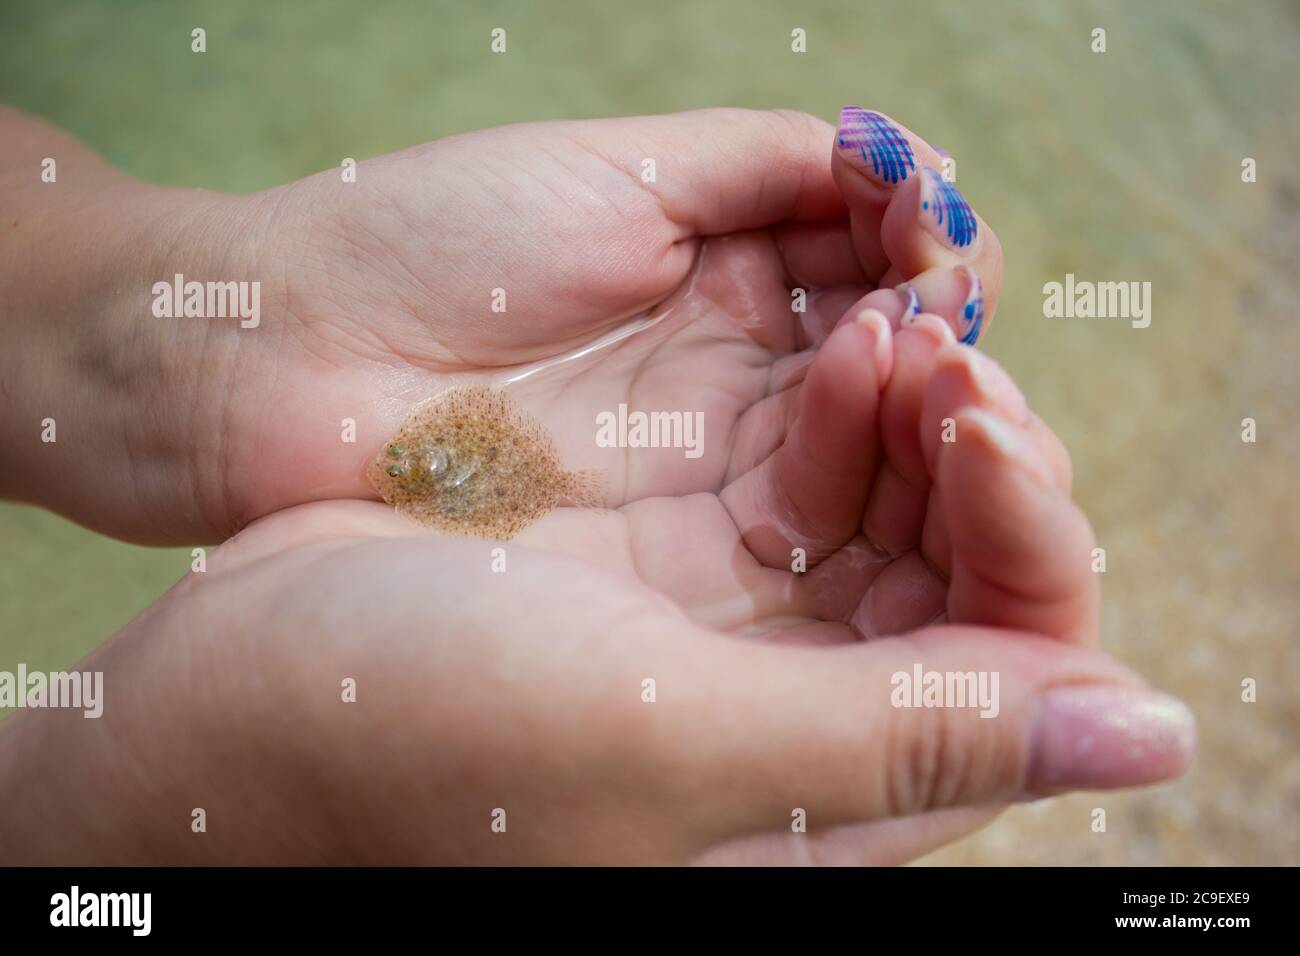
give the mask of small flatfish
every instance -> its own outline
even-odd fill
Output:
[[[546,429],[517,405],[504,391],[484,386],[455,387],[416,407],[368,467],[368,478],[384,500],[402,514],[441,533],[508,540],[562,503],[591,508],[603,508],[603,482],[600,473],[565,470]]]

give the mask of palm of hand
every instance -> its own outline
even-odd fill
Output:
[[[860,342],[840,347],[848,381],[824,384],[818,398],[801,399],[811,353],[868,286],[853,283],[812,295],[806,313],[791,309],[792,280],[773,231],[751,230],[705,239],[685,235],[659,201],[595,151],[570,142],[552,168],[536,171],[494,161],[512,151],[511,131],[505,129],[461,156],[454,140],[381,159],[350,194],[318,179],[292,186],[277,208],[304,211],[284,216],[266,259],[285,264],[280,299],[287,335],[278,338],[272,390],[244,397],[258,437],[226,456],[231,473],[247,475],[247,497],[287,505],[300,501],[306,474],[317,497],[373,497],[362,476],[365,464],[414,404],[454,384],[510,382],[529,369],[540,369],[507,387],[553,436],[565,467],[602,472],[612,513],[555,511],[522,538],[600,565],[634,570],[641,581],[718,628],[822,640],[851,639],[848,626],[871,578],[887,591],[873,596],[898,624],[922,625],[942,611],[943,580],[922,567],[884,575],[890,560],[911,554],[915,540],[887,555],[863,537],[861,515],[879,462],[879,378],[850,368],[856,357],[871,363]],[[858,473],[814,479],[802,495],[836,492],[844,499],[831,515],[800,515],[799,466],[776,460],[806,456],[806,442],[788,441],[797,418],[842,415],[861,426],[834,463],[855,466]],[[634,412],[679,412],[702,422],[702,448],[599,448],[596,416],[616,413],[622,404]],[[557,361],[648,312],[656,321],[627,338],[572,361]],[[520,236],[553,237],[536,255],[515,247]],[[509,209],[515,214],[509,240],[487,227]],[[357,443],[339,441],[339,422],[358,422]],[[911,500],[891,502],[888,489],[879,510],[917,509]],[[500,289],[505,292],[505,312],[491,311]],[[541,196],[518,205],[509,196]],[[441,221],[436,233],[419,226]]]

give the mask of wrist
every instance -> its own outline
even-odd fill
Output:
[[[222,534],[214,475],[201,473],[194,447],[202,443],[198,400],[223,369],[205,363],[205,330],[178,324],[205,320],[156,317],[157,283],[174,283],[176,274],[203,279],[241,252],[236,242],[214,257],[207,235],[220,236],[223,210],[241,200],[195,190],[168,189],[136,182],[106,167],[65,190],[52,190],[37,208],[22,211],[18,227],[2,240],[6,260],[0,321],[6,346],[0,356],[6,411],[0,432],[4,466],[0,494],[48,507],[97,530],[141,543],[164,544],[212,540]]]

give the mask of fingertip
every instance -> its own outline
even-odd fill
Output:
[[[956,315],[957,327],[956,333],[960,342],[965,345],[975,345],[981,334],[985,317],[985,299],[981,280],[977,271],[968,265],[961,265],[955,270],[962,275],[967,284],[966,297]]]
[[[1031,793],[1054,793],[1069,789],[1108,789],[1145,785],[1179,777],[1188,769],[1197,746],[1197,727],[1194,712],[1180,699],[1142,686],[1081,685],[1050,688],[1040,699],[1033,720],[1026,784]]]
[[[817,351],[809,368],[800,399],[800,407],[808,422],[817,424],[817,430],[837,433],[846,428],[856,432],[874,418],[880,393],[892,372],[893,362],[893,334],[887,319],[879,309],[867,308],[851,312]]]
[[[951,621],[1010,627],[1048,634],[1073,643],[1088,645],[1096,642],[1099,583],[1089,560],[1096,542],[1085,516],[1059,486],[1030,433],[989,409],[966,407],[953,412],[950,437],[937,447],[936,486],[941,491],[953,552],[949,607]]]
[[[883,246],[883,219],[899,193],[912,191],[919,171],[928,165],[941,165],[941,160],[926,142],[884,114],[850,105],[841,111],[840,124],[833,139],[830,172],[849,214],[854,247],[864,274],[876,280],[897,264]]]
[[[864,310],[873,309],[884,315],[893,333],[897,333],[901,327],[902,321],[906,314],[907,301],[904,294],[892,288],[880,288],[872,291],[855,302],[844,314],[840,321],[846,321],[857,316]]]
[[[916,214],[921,227],[944,249],[957,257],[968,259],[977,254],[984,232],[980,220],[955,184],[938,171],[927,167],[920,170]]]
[[[892,464],[909,485],[920,488],[928,486],[932,474],[921,430],[928,383],[933,376],[935,356],[946,348],[955,345],[951,331],[940,318],[922,314],[913,318],[894,335],[894,363],[890,381],[882,400],[880,429],[883,441]]]
[[[976,467],[985,462],[995,462],[1020,471],[1045,488],[1054,488],[1053,475],[1025,432],[993,412],[974,406],[960,408],[954,415],[954,440],[946,444],[958,455],[964,454],[979,456],[983,461],[974,463]]]
[[[914,277],[932,270],[970,265],[978,270],[986,286],[985,294],[991,308],[1001,284],[1001,247],[992,231],[961,195],[954,184],[947,181],[934,169],[925,167],[895,190],[880,218],[880,245],[889,262],[905,277]]]
[[[890,377],[893,363],[893,336],[890,321],[879,309],[869,308],[859,312],[855,319],[856,324],[867,331],[873,340],[868,350],[873,359],[876,372],[878,386],[883,387]]]
[[[949,323],[940,316],[930,313],[919,313],[911,316],[903,316],[902,325],[904,330],[925,336],[935,348],[943,350],[950,346],[955,346],[957,341]]]
[[[841,108],[835,139],[834,158],[868,187],[867,196],[879,202],[887,201],[890,193],[914,177],[924,165],[940,165],[942,159],[926,141],[886,114],[854,105],[848,105]]]
[[[904,315],[926,312],[941,316],[950,323],[958,342],[968,345],[976,344],[986,327],[986,298],[983,279],[977,269],[967,263],[953,267],[940,266],[914,276],[905,283],[898,285],[895,291],[907,301]]]
[[[896,291],[904,298],[903,319],[918,316],[922,311],[918,292],[910,282],[899,286]]]
[[[935,374],[929,384],[929,393],[939,406],[952,409],[969,404],[996,411],[1018,426],[1024,424],[1030,419],[1027,400],[1008,373],[992,358],[974,349],[954,345],[943,350],[936,360]]]

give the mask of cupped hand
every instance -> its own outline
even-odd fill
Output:
[[[867,174],[830,125],[805,114],[721,109],[649,118],[529,124],[465,134],[360,163],[351,182],[338,169],[246,198],[164,191],[141,198],[132,233],[146,238],[121,243],[125,278],[117,283],[95,353],[112,383],[130,383],[135,402],[106,428],[118,447],[134,447],[131,494],[113,496],[107,482],[87,483],[72,460],[56,463],[44,487],[61,509],[103,531],[152,542],[222,539],[254,518],[309,500],[374,496],[363,467],[412,406],[457,382],[496,382],[600,340],[642,315],[663,316],[658,325],[584,361],[557,365],[514,389],[555,436],[570,466],[604,469],[611,507],[659,494],[719,490],[734,467],[731,444],[765,440],[762,406],[788,386],[802,350],[820,345],[848,304],[870,290],[933,273],[937,300],[921,306],[946,313],[981,280],[986,327],[1001,283],[1000,248],[991,230],[971,214],[964,247],[940,240],[926,194],[940,157],[908,131],[909,175],[889,183]],[[594,415],[619,406],[704,413],[706,455],[686,464],[650,454],[615,460],[594,445]],[[188,280],[252,280],[262,284],[258,327],[242,329],[238,320],[154,318],[148,289],[180,273]]]
[[[935,625],[859,642],[841,622],[836,640],[808,643],[807,624],[770,615],[758,622],[767,641],[676,602],[634,568],[638,557],[606,563],[557,553],[545,544],[430,537],[377,502],[307,504],[260,520],[210,554],[206,571],[192,574],[80,668],[104,671],[103,717],[88,722],[76,711],[23,711],[0,736],[1,849],[10,862],[139,863],[891,863],[913,857],[985,822],[1000,804],[1068,789],[1134,785],[1178,774],[1189,756],[1189,717],[1179,704],[1147,690],[1122,666],[1087,648],[1002,627]],[[924,670],[999,674],[993,706],[899,707],[896,676]],[[976,458],[986,454],[979,413],[958,416]],[[1033,494],[1037,476],[1009,479],[999,494]],[[730,603],[753,599],[737,582]]]

